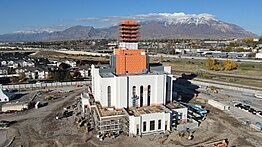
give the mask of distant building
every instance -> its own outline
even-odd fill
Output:
[[[29,79],[33,79],[37,80],[37,79],[41,80],[46,79],[49,74],[49,70],[45,69],[46,68],[32,67],[21,67],[23,68],[19,68],[15,69],[15,70],[17,74],[21,73],[25,73],[26,78]]]
[[[25,110],[29,108],[29,103],[27,102],[18,102],[14,103],[7,103],[2,105],[2,109],[1,110],[2,112],[17,111],[21,111]]]
[[[0,69],[0,75],[8,75],[9,71],[9,68],[5,66],[1,66]]]
[[[227,43],[226,41],[204,41],[204,42],[200,44],[200,46],[209,47],[225,47]]]
[[[258,54],[257,52],[255,58],[258,59],[262,59],[262,52],[259,52]]]
[[[78,69],[81,75],[81,77],[88,78],[86,77],[91,77],[91,69],[89,65],[85,65],[87,66],[80,66],[79,69]]]

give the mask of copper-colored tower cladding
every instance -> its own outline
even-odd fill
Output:
[[[119,40],[125,42],[138,42],[139,36],[139,25],[136,21],[132,20],[125,20],[121,22],[119,26]]]
[[[115,49],[114,56],[115,54],[116,72],[117,74],[136,73],[140,73],[146,70],[146,59],[146,55],[145,50],[141,49],[136,49],[134,48],[130,49],[128,45],[137,45],[138,43],[139,29],[139,25],[136,21],[132,20],[126,20],[121,22],[119,26],[120,36],[119,41],[128,46],[120,47],[119,49]]]

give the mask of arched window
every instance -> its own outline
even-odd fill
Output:
[[[151,87],[152,86],[148,85],[148,90],[147,101],[147,105],[150,106],[150,103],[151,99],[150,101],[151,95]]]
[[[108,107],[111,107],[111,86],[108,86],[107,89],[107,93],[108,103]]]
[[[143,86],[140,86],[140,107],[143,107]]]
[[[136,86],[133,86],[132,91],[133,96],[134,96],[138,95],[136,93]]]

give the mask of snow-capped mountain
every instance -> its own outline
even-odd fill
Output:
[[[112,24],[115,24],[115,22],[119,22],[124,19],[133,19],[139,21],[141,25],[141,31],[140,35],[142,39],[150,39],[173,38],[209,38],[216,39],[235,38],[256,37],[257,35],[247,31],[237,25],[221,21],[214,16],[209,14],[196,14],[174,13],[152,13],[148,14],[144,14],[125,17],[115,17],[94,19],[101,22],[105,21],[106,22],[112,21]],[[62,30],[47,29],[31,30],[9,34],[0,35],[0,41],[42,41],[65,40],[90,39],[105,38],[118,38],[118,29],[117,25],[113,25],[115,26],[104,28],[95,28],[91,26],[75,26]],[[83,20],[90,20],[90,18],[82,19]]]
[[[66,29],[70,27],[66,26],[54,26],[52,27],[48,27],[34,28],[35,29],[30,28],[23,30],[12,32],[15,34],[32,34],[47,33],[51,33],[65,30]]]
[[[14,32],[14,34],[35,34],[47,32],[45,33],[51,33],[56,32],[54,30],[46,29],[43,30],[43,29],[38,30],[40,29],[37,29],[33,30],[23,30]]]
[[[138,15],[139,18],[140,16],[140,22],[148,22],[152,21],[163,22],[165,23],[165,25],[185,24],[197,24],[195,25],[202,24],[209,24],[210,21],[215,21],[219,22],[220,21],[216,19],[215,16],[214,16],[210,14],[194,14],[176,13],[154,13],[147,15],[143,17],[144,16]]]

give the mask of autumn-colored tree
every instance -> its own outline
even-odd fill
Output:
[[[12,83],[16,83],[17,81],[17,77],[11,77],[10,80]]]
[[[19,79],[20,81],[24,81],[26,77],[25,73],[23,72],[21,73],[19,73]]]
[[[237,69],[238,65],[238,64],[230,60],[225,60],[224,63],[224,70],[230,70]]]
[[[70,74],[71,77],[73,78],[77,77],[75,78],[81,77],[81,73],[77,70],[73,70],[75,71],[71,71]]]
[[[208,58],[205,64],[206,64],[206,67],[211,70],[216,70],[216,71],[220,70],[220,67],[218,62],[213,58]]]
[[[164,61],[164,59],[163,55],[161,55],[159,61],[162,62]]]

